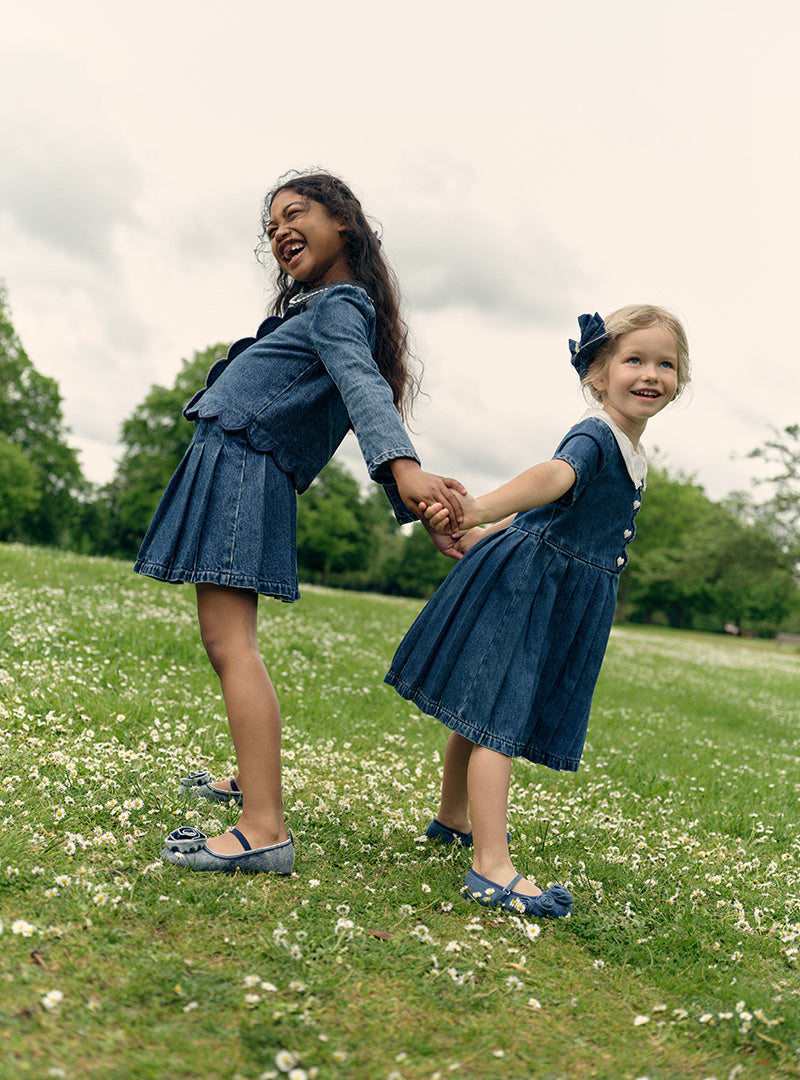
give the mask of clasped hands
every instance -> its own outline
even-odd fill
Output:
[[[458,501],[459,508],[454,515],[449,504],[438,502],[431,503],[419,502],[418,513],[434,543],[442,553],[458,559],[462,557],[484,534],[484,530],[476,527],[480,521],[477,500],[466,491],[459,491],[453,494],[452,498]]]
[[[412,459],[394,459],[391,463],[392,473],[402,499],[406,506],[419,516],[435,545],[443,554],[459,559],[480,536],[472,537],[472,526],[477,524],[478,519],[474,512],[474,500],[462,483],[452,478],[426,472]]]

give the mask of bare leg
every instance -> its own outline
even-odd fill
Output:
[[[507,812],[511,765],[511,758],[483,746],[475,745],[469,757],[468,774],[468,786],[474,848],[473,869],[487,879],[505,887],[517,874],[510,857],[507,836]],[[514,891],[525,895],[538,896],[542,890],[524,878],[514,886]]]
[[[436,820],[446,826],[468,834],[471,828],[468,811],[468,799],[467,776],[470,757],[475,744],[455,732],[451,732],[446,746],[444,762],[440,805]]]
[[[279,843],[288,838],[281,805],[281,718],[278,700],[258,649],[257,636],[257,594],[251,591],[199,583],[196,587],[198,615],[203,643],[212,665],[220,680],[238,765],[238,785],[244,793],[243,811],[237,825],[254,849]],[[208,842],[209,849],[219,854],[240,854],[242,845],[232,834],[227,833]]]

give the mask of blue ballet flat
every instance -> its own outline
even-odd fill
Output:
[[[193,773],[181,778],[179,789],[181,793],[188,793],[212,802],[243,806],[243,795],[233,779],[229,781],[231,785],[231,791],[217,789],[212,786],[214,782],[212,774],[206,770]]]
[[[181,778],[179,784],[179,792],[185,794],[197,794],[199,788],[204,787],[211,783],[213,780],[212,774],[206,770],[199,770]]]
[[[473,832],[465,833],[453,828],[443,825],[438,819],[434,818],[427,827],[425,835],[429,839],[448,845],[459,843],[464,847],[471,847],[473,843]],[[511,838],[511,834],[507,832],[507,841],[510,842]]]
[[[459,842],[463,847],[468,847],[472,846],[473,840],[472,832],[467,833],[445,826],[434,817],[427,828],[425,834],[428,839],[435,840],[443,844],[451,845]]]
[[[470,869],[466,874],[462,890],[469,898],[486,907],[500,907],[520,915],[532,915],[536,917],[557,918],[571,916],[572,910],[573,898],[567,889],[558,884],[552,885],[538,896],[534,897],[514,892],[513,887],[524,877],[519,873],[505,888]]]
[[[288,840],[271,846],[253,849],[241,831],[234,827],[230,831],[243,847],[242,853],[235,855],[222,855],[209,850],[205,834],[191,826],[181,826],[168,835],[161,857],[165,862],[186,867],[194,871],[203,871],[260,873],[272,872],[284,875],[290,874],[293,868],[295,857],[293,837],[290,831]]]

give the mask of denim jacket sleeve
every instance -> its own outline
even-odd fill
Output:
[[[371,478],[383,485],[399,523],[417,520],[403,504],[393,480],[390,463],[395,458],[419,459],[393,403],[391,388],[381,374],[372,355],[375,330],[375,310],[363,287],[343,282],[297,298],[293,309],[282,317],[270,317],[261,325],[255,338],[245,338],[233,344],[226,358],[214,364],[205,387],[195,395],[183,414],[190,420],[216,417],[226,430],[245,430],[254,450],[272,453],[279,467],[291,476],[298,492],[305,491],[333,454],[349,428],[353,427]]]
[[[343,289],[325,291],[314,301],[310,332],[312,346],[336,385],[343,400],[371,478],[378,483],[392,482],[392,478],[388,463],[400,457],[419,459],[394,404],[391,388],[381,374],[373,357],[368,336],[368,324],[360,307],[365,301],[371,305],[361,289]]]
[[[371,479],[382,485],[398,521],[405,524],[418,519],[404,504],[392,476],[390,462],[398,457],[420,461],[395,406],[390,386],[381,374],[373,357],[370,338],[370,324],[365,317],[364,305],[368,303],[373,326],[374,315],[371,303],[362,289],[344,288],[323,292],[314,302],[311,326],[311,343],[341,395]]]

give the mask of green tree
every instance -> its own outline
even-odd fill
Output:
[[[63,417],[61,395],[56,381],[40,374],[29,359],[13,326],[5,288],[0,282],[0,434],[18,451],[15,455],[6,445],[3,459],[8,468],[0,470],[0,500],[8,507],[15,506],[13,520],[0,528],[0,540],[13,538],[42,544],[65,545],[70,542],[79,514],[80,501],[88,496],[90,487],[82,475],[76,450],[68,445]],[[31,468],[25,469],[21,465],[20,453]],[[21,484],[23,491],[14,490]]]
[[[722,508],[722,512],[727,516],[727,527],[720,528],[715,539],[712,584],[720,616],[737,625],[742,632],[772,634],[780,628],[793,605],[798,590],[793,575],[792,559],[775,538],[758,525],[737,521],[734,515]]]
[[[339,464],[331,461],[300,498],[298,507],[297,544],[298,568],[319,579],[323,585],[330,585],[332,574],[356,569],[369,559],[372,538],[363,527],[359,514],[360,494],[357,482],[351,474]]]
[[[774,495],[759,507],[758,514],[762,524],[769,529],[787,551],[792,551],[796,560],[800,560],[800,424],[793,424],[781,430],[772,429],[772,435],[759,447],[751,451],[747,456],[752,459],[760,459],[770,464],[774,471],[771,476],[758,482],[774,485]]]
[[[387,562],[382,591],[396,595],[429,598],[454,566],[455,561],[443,555],[436,549],[424,528],[418,523],[402,534],[402,543],[391,555]]]
[[[7,540],[24,538],[18,531],[22,522],[38,507],[42,497],[38,470],[21,449],[4,435],[0,434],[0,537]]]
[[[721,504],[713,503],[691,479],[655,466],[648,475],[648,485],[628,568],[620,581],[620,613],[633,621],[665,620],[674,627],[719,630],[733,622],[744,632],[769,633],[776,631],[796,604],[798,590],[792,573],[792,557],[758,518],[758,509],[740,495]]]
[[[331,461],[298,501],[298,570],[304,579],[334,586],[383,592],[388,563],[405,539],[399,529],[385,495],[377,486],[371,486],[367,495],[363,496],[356,481],[350,472],[336,461]]]
[[[713,505],[698,485],[681,473],[672,476],[665,468],[655,465],[650,468],[641,514],[637,518],[635,543],[631,546],[629,565],[621,577],[618,610],[621,617],[650,623],[657,615],[665,616],[671,626],[690,627],[696,614],[714,607],[713,593],[704,561],[699,555],[698,546],[713,514]]]
[[[368,556],[362,568],[342,576],[341,586],[384,593],[387,570],[397,551],[401,549],[406,538],[395,518],[390,504],[381,486],[370,483],[366,494],[359,503],[358,514],[363,529],[370,539]]]
[[[208,371],[215,360],[226,353],[227,345],[218,344],[193,354],[192,359],[185,359],[172,387],[153,385],[142,402],[122,425],[121,440],[125,448],[114,477],[102,492],[110,523],[108,543],[111,549],[120,554],[130,555],[135,554],[165,488],[191,441],[193,425],[183,417],[183,409],[195,391],[203,385]]]

